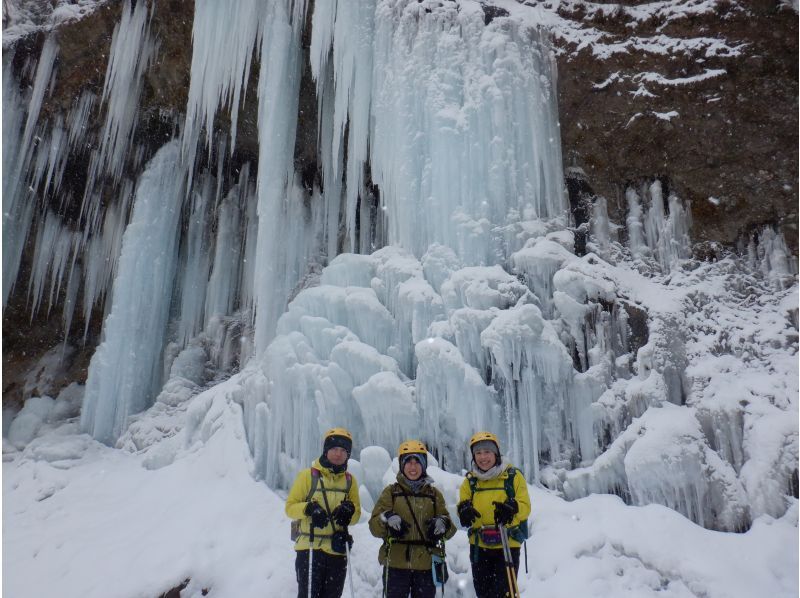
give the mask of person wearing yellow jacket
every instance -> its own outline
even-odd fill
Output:
[[[470,552],[474,586],[477,598],[498,598],[510,595],[509,581],[507,577],[499,527],[503,525],[507,528],[515,572],[519,569],[519,556],[521,543],[527,538],[527,519],[531,511],[530,500],[526,482],[521,472],[502,457],[497,437],[489,432],[478,432],[470,440],[470,448],[473,458],[473,466],[461,486],[457,508],[459,519],[462,526],[468,528],[471,548]]]
[[[370,532],[384,541],[379,553],[379,561],[384,567],[384,597],[392,598],[434,598],[436,591],[432,570],[434,554],[439,559],[444,557],[444,541],[452,537],[456,531],[455,525],[451,522],[442,493],[432,485],[433,480],[426,475],[427,463],[427,450],[424,444],[417,440],[409,440],[402,443],[398,450],[399,471],[396,477],[396,482],[384,488],[373,510],[369,523]],[[437,574],[437,579],[444,583],[444,573],[441,569]]]
[[[347,544],[352,545],[352,538],[348,532],[348,526],[358,521],[361,513],[357,480],[346,470],[352,449],[352,436],[345,428],[333,428],[324,434],[322,455],[307,469],[302,470],[296,477],[286,501],[285,512],[293,521],[292,534],[295,541],[296,559],[295,564],[298,586],[298,598],[341,598],[347,570]],[[309,560],[313,561],[309,577]]]

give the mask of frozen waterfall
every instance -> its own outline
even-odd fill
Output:
[[[102,336],[89,366],[80,427],[102,442],[132,450],[149,444],[130,417],[150,407],[179,411],[199,392],[224,380],[231,399],[240,402],[256,475],[274,487],[285,486],[319,451],[319,433],[333,425],[351,428],[368,482],[360,491],[372,500],[390,451],[409,436],[423,439],[441,466],[457,474],[471,462],[464,441],[478,429],[498,433],[504,451],[530,480],[572,499],[594,492],[615,493],[631,504],[661,503],[710,528],[739,531],[761,514],[780,516],[797,480],[797,383],[772,373],[797,371],[787,357],[797,341],[796,266],[782,236],[771,226],[751,235],[736,254],[723,255],[716,264],[692,259],[690,205],[662,178],[626,182],[617,199],[623,222],[613,223],[614,198],[592,197],[585,207],[592,219],[576,229],[565,198],[552,48],[534,6],[527,20],[472,0],[195,0],[189,81],[183,113],[144,114],[139,104],[164,41],[151,26],[153,4],[127,1],[114,31],[102,91],[83,90],[63,112],[42,108],[58,78],[59,47],[54,34],[44,38],[40,56],[22,67],[7,59],[3,75],[3,300],[26,301],[31,318],[59,309],[66,339],[90,344],[102,318]],[[75,163],[85,167],[85,181],[64,176]],[[146,115],[159,141],[138,133]],[[576,235],[587,232],[586,251],[576,251]]]

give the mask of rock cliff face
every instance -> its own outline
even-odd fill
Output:
[[[612,220],[624,222],[624,191],[627,184],[649,178],[662,177],[679,196],[692,202],[693,239],[733,246],[766,223],[780,225],[795,253],[797,248],[798,108],[798,39],[796,11],[779,2],[733,2],[723,1],[701,3],[686,1],[663,3],[625,2],[613,5],[575,1],[557,3],[555,9],[562,21],[556,29],[559,79],[559,106],[564,156],[584,168],[594,191],[607,197]]]
[[[735,247],[765,223],[780,226],[792,251],[797,252],[798,108],[797,98],[798,40],[796,9],[783,3],[679,0],[673,2],[608,4],[558,0],[541,3],[527,1],[552,28],[558,71],[562,147],[566,164],[583,168],[592,193],[607,197],[611,220],[625,222],[625,188],[657,178],[683,199],[691,200],[694,224],[691,234],[703,256],[724,246]],[[61,2],[54,14],[48,2],[4,2],[4,61],[12,66],[22,90],[33,85],[36,61],[49,34],[55,37],[59,46],[53,86],[43,102],[39,120],[52,122],[68,113],[86,90],[101,96],[113,32],[124,8],[121,1],[70,4]],[[157,44],[154,61],[145,73],[131,155],[126,166],[130,172],[143,163],[179,128],[186,107],[192,52],[193,3],[180,0],[160,0],[153,4],[150,32]],[[28,282],[33,258],[30,234],[17,281],[4,313],[3,405],[18,403],[25,397],[23,374],[63,337],[60,309],[39,310],[30,324]],[[81,227],[81,202],[88,179],[91,152],[104,122],[96,101],[79,143],[67,158],[60,190],[43,192],[40,200],[77,229]],[[295,164],[307,182],[319,178],[316,160],[316,99],[307,68],[301,96]],[[236,148],[223,176],[231,176],[242,163],[257,161],[256,63],[239,114]],[[103,309],[95,310],[84,338],[82,325],[71,343],[85,348],[75,352],[66,378],[83,382],[89,356],[98,340]],[[104,202],[115,202],[119,187],[105,186],[100,192]],[[225,109],[216,118],[221,130],[231,127]],[[486,7],[487,18],[500,18],[505,10]]]

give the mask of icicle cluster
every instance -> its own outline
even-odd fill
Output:
[[[689,239],[689,229],[691,225],[691,214],[675,194],[670,194],[665,206],[661,182],[656,180],[648,186],[643,186],[640,194],[634,187],[629,187],[625,193],[628,206],[627,226],[628,234],[628,246],[633,256],[641,259],[648,258],[653,260],[660,268],[662,272],[669,272],[679,260],[691,257],[691,249]]]

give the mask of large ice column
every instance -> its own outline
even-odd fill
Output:
[[[434,241],[454,248],[466,263],[491,265],[507,258],[502,236],[494,227],[506,223],[510,212],[528,209],[541,218],[562,214],[564,205],[559,136],[554,111],[553,73],[548,49],[540,33],[512,19],[496,19],[486,26],[481,7],[447,2],[432,8],[413,0],[379,1],[375,19],[374,59],[372,101],[373,127],[370,134],[370,161],[372,177],[381,190],[388,226],[388,242],[402,245],[420,257]],[[348,41],[336,39],[334,45]]]
[[[258,241],[255,260],[261,265],[256,271],[255,282],[256,317],[255,330],[256,351],[262,353],[274,335],[276,324],[294,287],[305,273],[312,259],[318,254],[319,232],[322,226],[321,202],[313,198],[307,203],[306,192],[296,180],[293,162],[297,120],[298,97],[301,74],[301,36],[304,17],[294,15],[295,3],[288,0],[275,0],[269,3],[261,55],[261,69],[259,83],[259,122],[258,211]]]
[[[231,189],[218,208],[218,217],[213,266],[209,280],[205,308],[205,324],[207,325],[214,316],[227,315],[233,311],[240,278],[239,271],[243,246],[241,238],[242,208],[247,198],[248,182],[246,177]]]
[[[317,83],[318,96],[320,100],[320,119],[330,131],[326,130],[321,139],[324,143],[321,153],[326,180],[340,179],[345,143],[347,148],[347,161],[345,177],[344,226],[350,251],[358,251],[356,224],[359,197],[365,201],[364,174],[368,153],[371,92],[373,73],[373,43],[376,0],[333,1],[318,4],[314,13],[311,48],[311,68]],[[339,197],[335,193],[330,196],[326,195],[326,200],[335,204],[330,211],[332,221],[338,209]],[[369,223],[361,220],[361,241],[368,237]],[[323,120],[322,111],[330,111],[332,103],[332,118]]]
[[[93,356],[90,363],[80,427],[103,443],[114,443],[124,429],[128,415],[145,409],[160,388],[162,372],[161,354],[168,317],[176,268],[182,193],[182,177],[176,175],[180,170],[180,149],[178,141],[172,141],[159,150],[139,179],[130,222],[125,232],[110,312],[104,324],[104,339]]]

